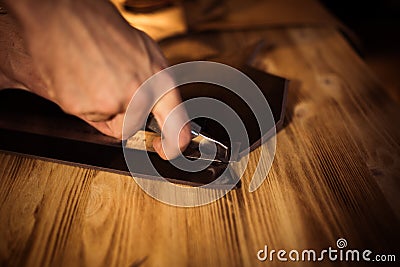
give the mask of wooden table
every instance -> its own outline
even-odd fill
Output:
[[[178,208],[161,203],[145,194],[131,177],[0,153],[0,266],[280,266],[279,260],[260,262],[256,254],[262,248],[291,250],[336,248],[337,238],[346,238],[349,248],[369,249],[376,253],[396,255],[399,262],[399,219],[400,136],[399,125],[400,108],[385,92],[377,79],[338,31],[329,27],[298,27],[221,34],[220,41],[235,41],[238,46],[264,38],[267,44],[254,61],[254,65],[267,71],[291,79],[285,128],[277,134],[277,148],[274,162],[266,180],[256,192],[248,193],[248,187],[252,165],[242,178],[243,186],[228,193],[224,198],[205,206],[194,208]],[[167,51],[172,41],[161,43]],[[325,259],[324,265],[338,265]],[[309,266],[308,262],[299,262],[298,266]]]

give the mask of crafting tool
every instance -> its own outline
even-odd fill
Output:
[[[191,128],[192,140],[185,151],[183,153],[184,156],[190,159],[200,159],[222,163],[227,163],[238,160],[238,156],[240,145],[240,143],[234,143],[230,146],[226,145],[219,141],[208,136],[201,131],[201,126],[191,120],[190,124]],[[151,130],[158,134],[161,134],[161,131],[157,122],[154,116],[151,113],[147,121],[146,128]]]

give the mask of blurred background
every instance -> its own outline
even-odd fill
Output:
[[[345,0],[325,0],[277,1],[267,0],[261,1],[213,0],[111,0],[124,6],[125,10],[141,13],[140,15],[125,14],[133,25],[144,30],[157,40],[165,37],[186,32],[187,27],[191,29],[196,28],[201,24],[200,30],[236,28],[231,22],[240,20],[240,25],[252,26],[257,25],[271,26],[272,25],[305,24],[313,22],[336,25],[333,18],[316,7],[320,3],[327,10],[347,26],[357,36],[358,40],[351,36],[347,36],[349,41],[381,81],[389,95],[398,103],[400,103],[400,78],[398,74],[400,67],[400,0],[365,1],[355,0],[351,1]],[[203,22],[214,21],[224,16],[227,10],[233,6],[232,2],[236,2],[235,6],[242,6],[241,10],[233,11],[232,19],[221,23],[202,25]],[[166,11],[151,15],[153,10],[160,10],[174,3],[183,3],[186,11],[170,9]],[[260,6],[259,10],[265,10],[264,14],[257,14],[257,8],[252,9],[251,6]],[[182,22],[185,12],[191,15],[186,17],[187,26]]]
[[[399,103],[400,103],[400,29],[400,0],[364,1],[326,0],[319,0],[323,5],[353,31],[359,37],[361,42],[358,44],[353,44],[365,61],[382,82],[390,95]]]

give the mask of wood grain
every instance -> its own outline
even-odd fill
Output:
[[[245,171],[242,188],[230,192],[223,198],[208,205],[196,208],[177,208],[158,202],[144,193],[131,177],[58,164],[4,153],[0,153],[0,266],[280,266],[279,262],[259,262],[255,254],[266,245],[275,249],[323,249],[334,245],[339,237],[346,238],[350,248],[361,248],[389,254],[398,254],[399,196],[399,128],[397,123],[400,109],[384,92],[374,76],[339,33],[335,29],[327,27],[289,28],[220,34],[217,41],[211,41],[205,52],[216,51],[235,54],[234,50],[219,50],[235,42],[236,51],[264,38],[268,44],[253,63],[260,68],[291,79],[287,115],[287,125],[277,136],[277,150],[272,168],[262,186],[252,194],[247,191],[251,176],[257,161],[257,151],[251,154],[249,167]],[[174,48],[172,41],[162,43],[163,49]],[[339,265],[325,260],[324,265]],[[156,186],[162,188],[162,182],[154,182]],[[308,263],[300,262],[298,266],[308,266]]]

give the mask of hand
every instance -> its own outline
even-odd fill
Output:
[[[166,61],[156,43],[144,33],[131,27],[120,15],[114,6],[108,0],[54,1],[10,1],[6,4],[14,13],[23,30],[24,41],[31,58],[32,70],[35,70],[35,82],[28,80],[30,76],[13,77],[9,80],[16,80],[27,89],[57,103],[65,112],[78,116],[105,134],[122,139],[122,130],[125,112],[132,97],[139,87],[146,79],[167,66]],[[171,159],[184,149],[190,140],[190,130],[188,125],[183,126],[186,118],[186,113],[183,109],[166,124],[163,130],[163,138],[164,151],[161,147],[161,140],[157,139],[153,145],[162,158]],[[147,116],[146,110],[154,101],[155,92],[148,90],[140,95],[132,107],[135,113],[128,125],[130,136],[141,128]],[[161,128],[168,115],[181,101],[179,93],[175,88],[157,102],[152,111]],[[23,70],[27,70],[26,61]]]

